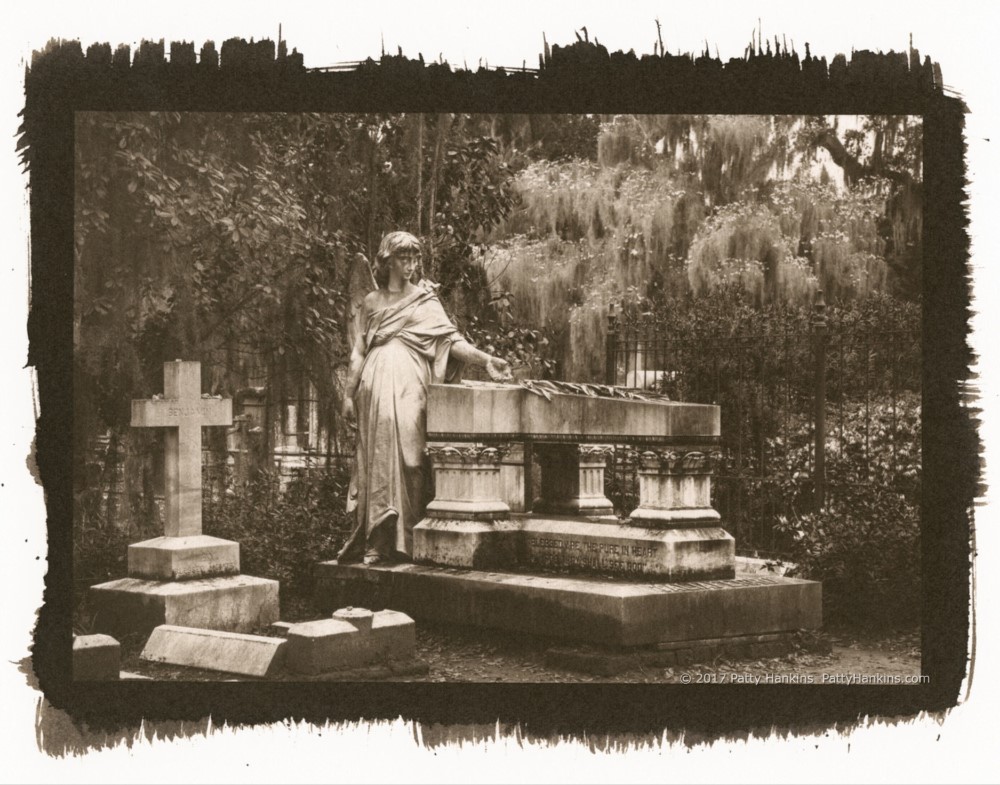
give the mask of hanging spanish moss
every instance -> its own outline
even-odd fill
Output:
[[[816,119],[758,116],[676,116],[617,116],[603,119],[597,137],[597,160],[533,161],[520,170],[514,185],[518,205],[487,239],[487,246],[504,260],[489,277],[496,288],[513,292],[516,315],[551,333],[564,377],[583,380],[598,369],[606,325],[601,310],[611,303],[662,302],[691,293],[701,298],[736,284],[759,307],[772,302],[801,306],[810,304],[821,287],[831,301],[855,299],[899,287],[919,250],[918,188],[900,189],[884,177],[853,178],[835,164],[826,148],[815,143],[818,134],[831,132]],[[857,156],[863,154],[863,141],[875,139],[865,124],[844,119],[842,131]],[[908,125],[907,151],[919,140]],[[895,144],[883,133],[879,149]]]

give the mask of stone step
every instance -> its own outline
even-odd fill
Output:
[[[322,610],[349,605],[392,607],[417,619],[482,627],[615,646],[637,646],[685,640],[719,638],[820,628],[822,621],[820,583],[798,579],[767,576],[676,583],[623,581],[448,568],[411,564],[368,566],[324,562],[316,566],[316,601]]]

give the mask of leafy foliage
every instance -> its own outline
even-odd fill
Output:
[[[206,534],[240,542],[241,569],[247,573],[280,581],[282,604],[312,595],[312,564],[334,558],[350,532],[351,520],[343,511],[349,474],[345,469],[296,477],[283,492],[273,474],[262,473],[250,481],[234,486],[219,500],[205,504],[204,526]]]
[[[82,113],[77,116],[74,349],[74,428],[77,492],[102,477],[104,496],[117,494],[111,474],[89,470],[95,441],[110,434],[132,463],[145,456],[124,479],[143,497],[152,500],[150,444],[129,429],[129,401],[162,391],[162,363],[179,357],[202,361],[206,391],[234,396],[246,388],[266,390],[261,450],[268,454],[273,434],[285,425],[286,402],[320,401],[321,451],[341,452],[350,435],[337,422],[340,376],[347,359],[344,331],[350,261],[359,252],[372,259],[383,232],[406,227],[421,235],[427,244],[427,272],[443,278],[456,306],[478,315],[492,329],[491,314],[478,307],[490,294],[471,260],[472,244],[509,210],[511,172],[478,122],[465,115],[410,115],[155,113]],[[222,449],[220,434],[211,434],[215,446]]]
[[[779,551],[793,548],[792,529],[779,521],[797,521],[814,512],[813,463],[816,337],[811,309],[774,303],[757,307],[741,286],[732,284],[701,296],[676,297],[663,304],[643,301],[623,313],[618,323],[619,378],[624,378],[626,355],[630,373],[653,378],[658,388],[676,400],[718,404],[721,408],[721,430],[726,459],[716,475],[714,503],[741,550]],[[838,505],[848,492],[858,503],[873,504],[876,494],[895,493],[910,512],[917,509],[921,495],[920,396],[922,369],[919,308],[885,295],[874,295],[863,300],[842,302],[827,309],[826,358],[826,464],[827,498]],[[615,491],[623,496],[629,480],[623,474]],[[634,355],[641,345],[644,357]]]
[[[823,510],[787,520],[782,529],[792,535],[791,559],[796,565],[795,575],[823,581],[824,618],[860,626],[900,627],[920,621],[920,561],[918,508],[902,494],[872,484],[859,487],[846,486]]]

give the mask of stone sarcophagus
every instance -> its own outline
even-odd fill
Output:
[[[427,413],[427,451],[435,476],[435,495],[414,531],[414,563],[367,566],[323,562],[316,568],[317,604],[324,609],[382,601],[417,618],[586,642],[632,651],[634,647],[746,645],[821,626],[821,585],[792,577],[737,575],[734,542],[711,505],[711,483],[718,457],[720,414],[718,407],[640,398],[620,390],[579,388],[566,393],[510,385],[465,383],[430,386]],[[605,463],[611,455],[631,461],[639,480],[637,507],[618,516],[605,495]]]
[[[430,385],[427,413],[428,451],[435,477],[435,497],[414,532],[414,561],[478,569],[540,568],[688,580],[730,578],[735,574],[734,539],[723,529],[710,501],[711,476],[718,454],[720,419],[718,406],[592,394],[582,387],[579,392],[539,392],[524,386],[469,382],[457,385]],[[635,463],[639,479],[639,504],[626,519],[618,519],[604,491],[605,467],[613,448]],[[521,485],[502,475],[513,467]],[[521,457],[518,465],[504,460],[510,453]],[[534,480],[533,461],[539,465],[537,489]]]

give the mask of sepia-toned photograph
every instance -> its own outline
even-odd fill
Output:
[[[73,141],[72,500],[72,663],[74,680],[243,681],[599,682],[721,685],[914,685],[926,682],[921,667],[923,120],[915,115],[381,113],[76,111]]]
[[[557,8],[514,1],[447,11],[390,4],[240,9],[232,15],[149,7],[135,20],[72,28],[74,11],[26,29],[10,123],[22,241],[4,287],[10,330],[4,483],[8,685],[5,737],[48,778],[154,781],[802,781],[881,779],[949,781],[989,756],[988,725],[968,713],[991,705],[987,487],[990,377],[981,355],[989,319],[984,210],[991,136],[966,58],[931,19],[878,7],[719,13],[720,8]]]

